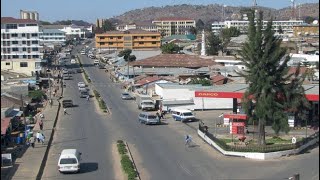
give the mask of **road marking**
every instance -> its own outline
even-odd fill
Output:
[[[180,163],[179,162],[177,163],[180,168],[190,176],[192,176],[192,173],[185,167]]]

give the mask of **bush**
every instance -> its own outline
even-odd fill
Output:
[[[43,91],[39,90],[35,90],[33,91],[29,91],[28,96],[32,99],[36,101],[40,101],[45,97],[45,93]]]
[[[125,145],[122,141],[122,143],[118,143],[117,145],[118,149],[118,152],[122,155],[126,154],[127,152],[127,150]]]
[[[128,176],[128,180],[135,180],[137,176],[137,173],[134,168],[133,164],[128,155],[122,155],[121,158],[121,164],[123,169]]]

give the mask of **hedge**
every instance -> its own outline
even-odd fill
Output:
[[[121,156],[121,164],[122,168],[124,171],[128,176],[128,180],[135,180],[138,175],[138,174],[133,165],[133,163],[127,154],[128,152],[126,146],[122,140],[118,140],[117,143],[118,151]]]

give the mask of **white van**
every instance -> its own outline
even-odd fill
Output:
[[[76,149],[64,149],[61,153],[59,158],[58,165],[58,169],[60,173],[69,172],[78,172],[80,171],[80,167],[81,153]]]
[[[100,62],[99,60],[94,60],[94,63],[92,63],[96,66],[99,66]]]
[[[188,121],[192,121],[196,120],[196,119],[193,113],[192,112],[192,111],[184,109],[171,109],[171,113],[174,120],[175,119],[177,121],[182,121],[180,122]]]

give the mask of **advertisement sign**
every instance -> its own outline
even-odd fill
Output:
[[[216,98],[242,98],[243,94],[244,93],[236,92],[211,92],[199,91],[195,91],[195,97],[199,97]]]
[[[235,119],[247,120],[247,115],[245,114],[224,114],[224,118]]]
[[[230,121],[230,119],[228,118],[223,118],[224,122],[224,125],[229,125]]]

